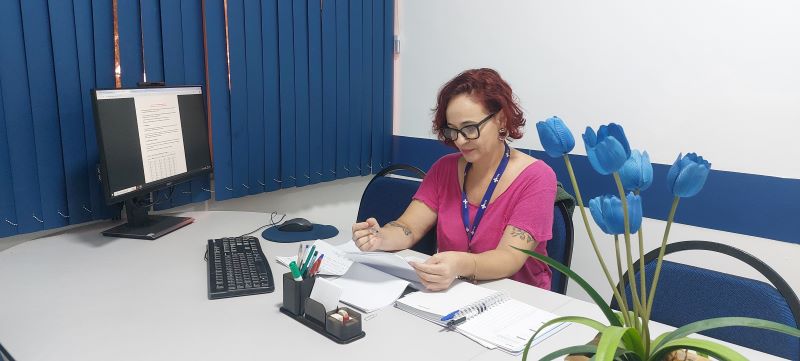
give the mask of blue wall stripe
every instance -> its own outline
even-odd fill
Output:
[[[186,61],[188,57],[186,54],[186,44],[188,39],[188,35],[184,29],[186,27],[185,20],[191,17],[183,14],[183,1],[166,1],[161,3],[171,2],[170,8],[174,7],[172,15],[175,18],[170,20],[171,26],[170,36],[176,36],[175,47],[171,52],[170,61],[177,62],[170,67],[170,78],[175,80],[173,84],[178,85],[200,85],[189,81],[186,77]],[[164,200],[160,204],[161,208],[169,208],[190,203],[192,200],[191,185],[191,179],[177,184],[175,184],[172,190],[162,190],[161,193],[169,191],[165,196]],[[165,81],[167,74],[167,47],[164,45],[164,59],[161,61],[164,63]],[[162,9],[162,28],[166,20]],[[162,29],[161,37],[163,39],[167,32]]]
[[[349,42],[350,50],[350,57],[349,61],[350,69],[350,123],[348,131],[350,134],[350,145],[348,155],[348,167],[350,170],[348,177],[361,174],[360,155],[362,140],[362,133],[361,135],[363,116],[363,79],[361,75],[362,69],[362,60],[363,2],[360,0],[350,0]]]
[[[91,220],[90,214],[83,209],[90,204],[89,183],[87,177],[89,173],[86,161],[86,142],[84,130],[84,117],[80,73],[75,25],[72,1],[49,2],[49,9],[55,71],[62,142],[62,150],[66,181],[69,222],[73,224],[80,223]]]
[[[360,159],[361,175],[367,175],[372,172],[371,159],[370,160],[372,124],[371,119],[372,115],[373,91],[374,78],[372,76],[372,36],[373,32],[372,25],[372,0],[363,1],[362,18],[362,37],[361,41],[362,47],[362,67],[361,71],[362,77],[362,88],[361,107],[362,111],[361,122],[361,138]]]
[[[142,0],[141,6],[144,65],[148,82],[164,81],[167,85],[179,85],[184,84],[183,69],[182,61],[183,57],[181,37],[180,4],[175,1],[165,1],[160,3],[156,0]],[[173,206],[172,200],[181,194],[177,185],[171,189],[164,189],[153,192],[155,210],[167,209]]]
[[[59,130],[58,108],[51,46],[42,46],[42,44],[51,44],[48,10],[46,1],[21,1],[22,18],[30,83],[35,85],[35,90],[31,92],[31,107],[33,124],[36,140],[37,163],[42,201],[42,218],[45,228],[55,228],[68,224],[67,220],[58,214],[59,209],[66,214],[67,210],[66,188],[64,182],[64,173],[61,149],[61,136]]]
[[[194,0],[181,0],[181,33],[183,37],[183,56],[185,76],[185,81],[187,85],[205,85],[205,68],[204,55],[203,32],[202,7],[201,2]]]
[[[2,77],[0,77],[0,237],[10,236],[18,233],[17,227],[13,226],[12,223],[16,223],[15,204],[13,190],[12,172],[8,145],[9,143],[6,128],[6,122],[3,98],[3,86]]]
[[[337,130],[336,126],[337,108],[337,49],[336,0],[328,0],[323,3],[322,12],[322,80],[323,93],[322,98],[322,133],[326,136],[322,137],[322,180],[327,181],[335,179],[336,173]]]
[[[122,87],[136,87],[138,82],[142,81],[143,70],[142,57],[141,27],[139,5],[137,0],[118,0],[118,23],[119,45],[121,76]]]
[[[42,225],[31,216],[36,215],[41,218],[41,201],[38,188],[39,182],[36,167],[30,166],[36,163],[36,152],[31,110],[24,45],[23,40],[20,7],[17,1],[1,1],[0,6],[0,49],[0,77],[3,81],[4,107],[6,119],[6,127],[13,188],[16,207],[17,232],[24,233],[42,229]]]
[[[115,83],[114,68],[113,11],[111,2],[91,1],[92,13],[91,19],[93,23],[93,34],[95,77],[95,85],[99,88],[113,88]],[[107,219],[114,214],[119,215],[121,204],[110,207],[105,205],[105,199],[97,176],[99,157],[94,126],[86,126],[87,152],[87,161],[89,165],[89,171],[94,174],[90,178],[90,190],[92,190],[92,205],[93,219]]]
[[[317,183],[321,181],[323,169],[323,162],[324,150],[321,146],[323,142],[322,109],[322,62],[321,25],[322,17],[320,4],[321,2],[310,0],[308,4],[307,18],[308,22],[309,75],[309,136],[310,152],[309,167],[310,183]]]
[[[92,219],[107,219],[109,213],[105,205],[101,186],[97,176],[97,170],[99,159],[95,131],[94,118],[90,94],[91,89],[97,87],[95,82],[97,70],[95,64],[94,26],[91,0],[73,0],[74,14],[79,68],[81,103],[83,116],[82,120],[85,145],[85,171],[83,180],[89,191],[89,197],[81,206],[81,212],[85,215],[87,220]]]
[[[161,19],[160,30],[161,28],[161,39],[163,50],[163,64],[164,74],[163,79],[168,86],[181,85],[185,84],[182,19],[180,2],[176,1],[162,1],[160,5]],[[144,54],[148,54],[147,47]],[[148,80],[150,79],[148,72]]]
[[[205,86],[205,69],[203,35],[203,18],[201,2],[194,0],[181,0],[181,9],[184,61],[185,78],[186,84],[193,85],[200,85],[204,87],[204,91],[209,91]],[[186,186],[180,186],[181,194],[177,197],[173,199],[173,204],[205,201],[210,198],[210,192],[204,191],[210,189],[210,179],[209,175],[204,175],[193,178]],[[184,191],[189,192],[188,196]]]
[[[230,92],[231,110],[231,122],[233,178],[233,195],[238,198],[247,194],[248,180],[248,150],[247,117],[248,113],[247,94],[246,52],[245,43],[244,20],[244,8],[242,0],[227,1],[228,11],[228,40],[229,48],[231,88]]]
[[[141,22],[144,52],[145,59],[144,64],[147,80],[151,82],[158,81],[164,81],[164,57],[162,53],[162,40],[161,13],[159,4],[159,0],[140,0],[141,14]]]
[[[388,161],[392,158],[393,110],[393,86],[394,36],[394,0],[385,0],[384,23],[384,84],[383,88],[384,96],[384,120],[383,135],[384,139],[383,146],[383,159],[388,162],[383,166],[389,166]]]
[[[264,177],[264,163],[265,155],[263,151],[264,131],[263,83],[262,35],[261,12],[259,0],[245,0],[245,29],[246,51],[247,91],[248,112],[247,117],[248,130],[249,188],[249,194],[263,193],[266,183]]]
[[[794,243],[800,243],[800,224],[795,219],[800,210],[797,201],[800,197],[800,180],[716,170],[712,170],[703,189],[696,197],[681,199],[675,221],[679,223],[712,229]],[[393,162],[411,164],[426,170],[441,156],[456,151],[436,140],[399,136],[395,136],[393,141],[394,155]],[[666,174],[670,165],[654,164],[654,181],[651,187],[642,193],[644,217],[666,220],[672,200],[666,186]],[[601,194],[616,193],[612,177],[599,175],[591,167],[586,156],[571,155],[570,159],[578,180],[584,202]],[[544,161],[554,169],[558,179],[569,192],[573,192],[563,160],[550,158],[544,152],[525,150],[535,157]],[[725,242],[725,238],[708,241]]]
[[[296,145],[295,121],[296,117],[295,108],[294,60],[292,0],[278,0],[278,33],[280,84],[279,94],[280,98],[281,120],[280,124],[281,142],[280,160],[281,168],[281,188],[294,187],[296,174],[295,169]]]
[[[277,0],[267,0],[262,3],[262,30],[263,48],[262,52],[264,83],[264,101],[263,99],[265,117],[263,139],[263,148],[265,163],[265,175],[266,191],[272,191],[280,188],[281,170],[280,160],[281,142],[281,114],[279,93],[278,44],[278,7]]]
[[[348,165],[349,156],[349,149],[351,146],[350,135],[351,131],[350,122],[351,115],[350,110],[350,62],[349,29],[348,25],[349,21],[349,4],[347,0],[338,0],[336,3],[336,29],[337,43],[336,47],[337,87],[337,109],[336,132],[337,136],[336,147],[336,175],[337,179],[344,178],[350,176],[350,169]]]
[[[372,71],[373,87],[370,93],[372,94],[372,111],[370,121],[372,129],[371,136],[371,165],[373,173],[379,172],[383,167],[383,146],[384,140],[383,129],[384,103],[383,88],[384,84],[383,69],[384,59],[383,52],[384,48],[383,44],[384,38],[383,34],[384,20],[383,14],[384,8],[384,1],[377,1],[373,3],[372,22],[373,29],[370,33],[372,40]]]
[[[230,110],[228,86],[228,72],[226,52],[225,21],[223,1],[206,1],[205,6],[206,36],[208,71],[208,90],[210,97],[209,111],[212,127],[213,161],[215,185],[215,200],[222,200],[233,198],[232,188],[231,141],[230,132]]]
[[[295,186],[303,186],[309,184],[310,180],[309,169],[310,165],[309,130],[309,85],[308,62],[308,52],[307,5],[306,1],[293,1],[293,8],[294,65],[295,87],[295,147],[296,151]]]

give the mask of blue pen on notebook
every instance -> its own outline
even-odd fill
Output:
[[[448,321],[454,318],[460,311],[461,310],[456,310],[444,316],[439,320],[442,321]]]

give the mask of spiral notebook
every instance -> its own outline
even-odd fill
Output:
[[[419,291],[411,293],[398,300],[394,306],[400,309],[442,326],[448,325],[440,319],[456,310],[460,311],[456,317],[465,317],[466,321],[457,325],[454,329],[484,346],[490,348],[499,348],[511,354],[521,354],[530,338],[541,325],[557,317],[556,315],[511,298],[500,292],[457,280],[448,290],[440,292]],[[530,346],[535,345],[564,328],[568,325],[564,323],[550,326],[538,334]]]

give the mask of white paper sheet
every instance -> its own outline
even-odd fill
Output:
[[[177,95],[154,95],[152,96],[136,96],[134,99],[145,180],[148,183],[188,171],[186,161]]]
[[[389,274],[412,282],[416,284],[421,284],[421,280],[412,266],[408,262],[410,261],[395,253],[385,252],[348,252],[344,256],[353,261],[376,269]]]
[[[343,276],[331,281],[335,284],[342,288],[341,302],[346,303],[358,309],[367,313],[392,305],[402,294],[409,282],[376,270],[370,267],[357,263],[353,263],[349,270]]]
[[[315,300],[324,306],[327,313],[328,312],[335,310],[338,306],[342,292],[342,288],[327,279],[318,277],[314,283],[314,286],[310,295],[310,298]]]

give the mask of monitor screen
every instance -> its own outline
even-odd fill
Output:
[[[96,128],[100,157],[101,175],[107,202],[111,204],[150,192],[210,171],[211,164],[207,122],[204,107],[204,101],[201,86],[128,89],[94,90],[93,94]]]

